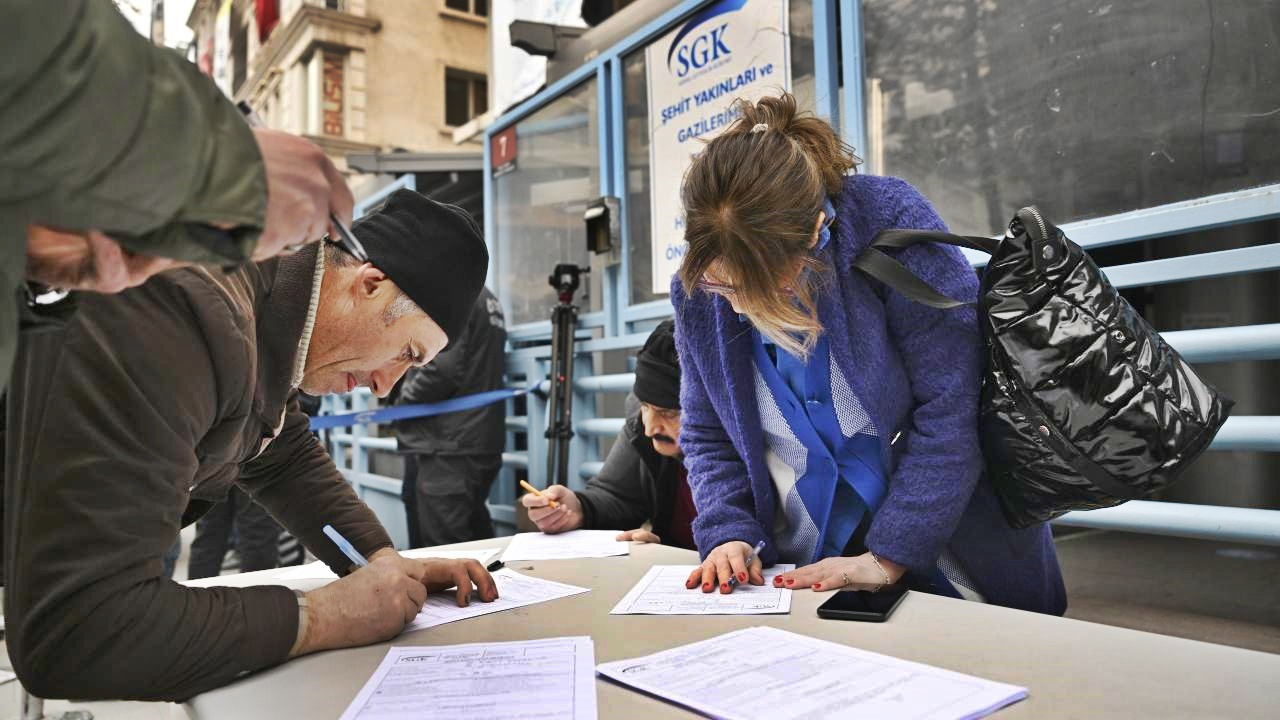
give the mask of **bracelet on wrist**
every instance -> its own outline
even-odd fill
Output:
[[[882,565],[879,558],[874,552],[868,551],[868,553],[875,565],[882,575],[883,580],[881,584],[873,589],[872,592],[877,592],[887,585],[891,584],[890,576],[886,569]]]

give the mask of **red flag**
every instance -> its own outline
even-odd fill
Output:
[[[255,7],[257,24],[259,31],[259,41],[264,43],[278,23],[279,19],[278,0],[256,0]]]

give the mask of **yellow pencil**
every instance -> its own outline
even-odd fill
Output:
[[[525,480],[520,480],[519,483],[524,489],[540,497],[546,497],[540,491]],[[559,503],[553,499],[547,498],[550,507],[555,508],[559,508]]]

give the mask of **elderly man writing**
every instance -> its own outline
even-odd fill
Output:
[[[487,271],[487,250],[473,221],[460,210],[403,190],[354,228],[372,262],[360,264],[329,243],[226,273],[202,268],[175,269],[120,295],[77,294],[26,319],[11,389],[6,462],[7,498],[5,611],[12,664],[26,688],[43,697],[183,699],[300,654],[379,641],[395,635],[420,609],[427,594],[455,587],[459,604],[476,588],[483,601],[497,597],[491,576],[475,561],[420,561],[401,558],[372,512],[355,496],[311,432],[295,396],[298,388],[313,394],[347,392],[362,384],[383,397],[410,366],[427,364],[463,326]],[[243,488],[343,578],[302,598],[286,587],[188,589],[161,577],[161,557],[184,527],[236,484]],[[372,562],[359,570],[321,533],[330,523]]]

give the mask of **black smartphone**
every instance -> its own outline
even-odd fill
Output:
[[[828,619],[851,620],[869,622],[885,622],[900,603],[909,589],[906,585],[887,586],[878,592],[862,591],[837,591],[817,609],[818,617]]]

